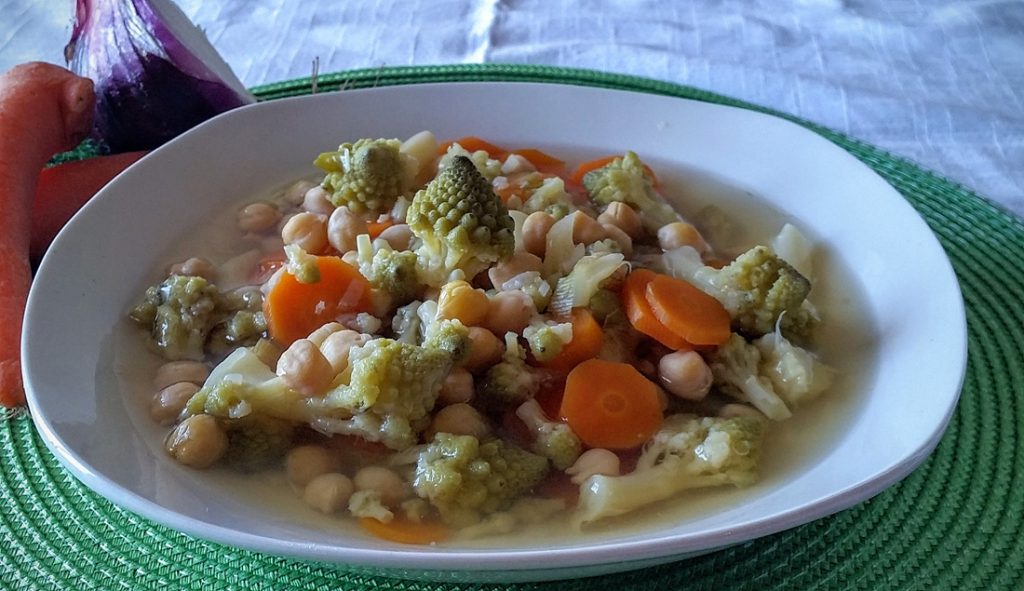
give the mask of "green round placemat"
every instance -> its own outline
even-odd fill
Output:
[[[1024,579],[1024,450],[1020,450],[1024,413],[1024,223],[973,192],[875,148],[806,121],[696,89],[634,77],[552,67],[512,65],[463,65],[362,70],[321,76],[316,81],[318,91],[415,83],[465,81],[526,81],[587,85],[654,93],[736,106],[781,116],[813,130],[852,153],[890,182],[924,216],[951,258],[966,302],[969,342],[967,374],[959,404],[948,429],[934,453],[907,478],[867,502],[803,526],[700,557],[638,571],[583,580],[517,585],[428,583],[379,577],[226,547],[190,537],[143,519],[104,500],[73,478],[46,449],[27,416],[5,416],[0,422],[0,586],[5,589],[132,589],[261,590],[392,589],[396,590],[493,589],[811,589],[1023,589]],[[261,86],[253,90],[262,100],[310,93],[310,79]]]

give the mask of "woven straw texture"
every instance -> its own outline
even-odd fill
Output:
[[[925,218],[952,259],[966,302],[970,353],[960,405],[936,451],[906,479],[867,502],[813,523],[705,556],[640,571],[585,580],[515,585],[460,585],[402,581],[268,556],[207,543],[153,524],[98,497],[65,471],[46,449],[27,416],[4,416],[0,429],[0,589],[193,589],[212,590],[329,589],[443,590],[448,589],[820,589],[1024,589],[1024,337],[1024,223],[970,191],[872,147],[807,122],[691,88],[626,76],[537,66],[472,65],[361,70],[319,77],[319,91],[414,83],[487,80],[565,83],[641,91],[726,104],[780,115],[814,130],[849,151],[894,185]],[[258,87],[255,91],[263,100],[311,92],[310,79]]]

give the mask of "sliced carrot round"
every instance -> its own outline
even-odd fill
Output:
[[[546,363],[541,363],[542,366],[561,372],[567,372],[583,361],[596,357],[600,352],[604,343],[603,330],[594,318],[591,312],[585,308],[575,308],[571,310],[572,338],[569,342],[565,344],[556,356]]]
[[[286,347],[298,339],[307,337],[312,331],[344,314],[371,310],[370,285],[357,269],[334,256],[317,256],[316,262],[320,275],[320,280],[314,283],[300,283],[291,273],[283,272],[264,300],[264,311],[271,337]]]
[[[431,521],[415,522],[401,517],[397,517],[391,521],[386,523],[373,518],[364,517],[359,520],[360,526],[376,537],[390,541],[405,544],[424,545],[442,541],[448,538],[451,532],[446,526],[438,522]]]
[[[621,292],[621,297],[626,314],[632,326],[638,331],[653,338],[665,346],[675,350],[689,350],[693,347],[682,337],[671,330],[658,319],[648,301],[647,294],[647,286],[658,275],[654,272],[644,269],[637,269],[628,274]]]
[[[641,374],[630,364],[591,359],[580,364],[568,375],[560,412],[574,432],[586,446],[616,450],[636,448],[648,440],[662,426],[663,418],[657,386]]]
[[[695,287],[688,282],[665,275],[656,275],[646,286],[646,298],[655,317],[666,327],[693,345],[721,345],[729,339],[731,334],[731,319],[725,308],[718,300]]]

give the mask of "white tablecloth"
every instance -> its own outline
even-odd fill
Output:
[[[529,63],[589,68],[637,75],[690,85],[785,111],[830,127],[907,158],[967,186],[1024,216],[1024,2],[1019,0],[957,1],[857,0],[585,1],[529,0],[217,0],[178,0],[180,7],[201,27],[246,85],[255,85],[309,75],[313,59],[319,56],[321,72],[365,67],[482,62]],[[0,0],[0,71],[22,61],[43,60],[63,64],[62,49],[70,30],[72,0]]]

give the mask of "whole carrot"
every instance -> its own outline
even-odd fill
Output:
[[[16,406],[24,403],[19,355],[22,320],[31,276],[29,262],[30,212],[39,172],[54,153],[72,148],[83,139],[92,126],[95,99],[92,82],[55,65],[34,62],[17,66],[0,76],[0,223],[4,224],[0,236],[0,406]]]

